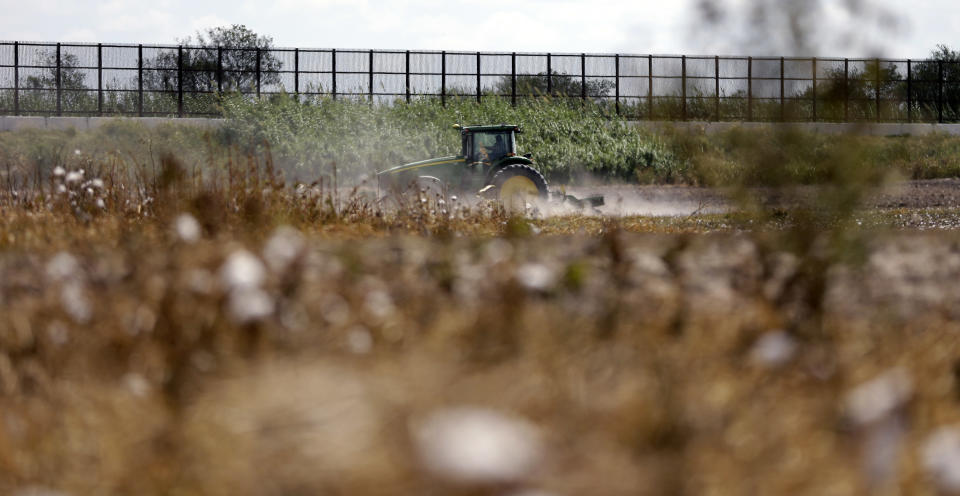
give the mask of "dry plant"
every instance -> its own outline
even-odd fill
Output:
[[[0,492],[21,495],[56,491],[66,494],[525,494],[867,493],[897,487],[909,493],[956,489],[958,419],[955,340],[960,256],[951,234],[862,236],[860,263],[829,254],[847,223],[804,203],[758,230],[754,214],[664,220],[595,217],[511,218],[492,205],[442,202],[417,191],[397,209],[384,209],[364,185],[345,190],[327,176],[310,184],[286,184],[268,156],[235,152],[204,170],[191,169],[172,155],[133,170],[75,155],[38,181],[32,173],[12,177],[0,207]],[[803,227],[834,226],[804,241]],[[839,195],[833,214],[852,204]]]

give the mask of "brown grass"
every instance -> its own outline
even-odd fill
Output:
[[[28,487],[78,494],[513,494],[536,489],[552,494],[846,494],[890,492],[931,495],[935,488],[919,454],[931,431],[960,421],[956,372],[960,262],[957,240],[951,233],[873,235],[860,262],[830,261],[820,279],[762,232],[737,216],[700,216],[678,219],[567,217],[512,219],[494,205],[454,206],[415,201],[399,210],[383,210],[358,191],[337,196],[328,184],[287,185],[273,173],[268,159],[234,158],[221,174],[190,174],[169,156],[158,170],[130,178],[98,168],[104,187],[81,187],[94,173],[58,192],[67,175],[27,184],[0,201],[0,494],[25,494]],[[540,444],[536,463],[518,478],[462,482],[424,466],[418,428],[434,413],[464,406],[488,409],[535,426]],[[874,409],[878,419],[866,421],[849,399],[861,384],[892,370],[907,377],[907,390],[890,392]],[[795,351],[775,360],[758,351],[760,339],[781,328]],[[188,212],[200,227],[198,240],[174,226]],[[894,455],[867,463],[880,447]]]

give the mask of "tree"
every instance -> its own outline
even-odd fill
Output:
[[[580,76],[570,75],[551,70],[548,90],[548,80],[546,71],[533,75],[516,75],[516,94],[520,96],[580,97],[582,96],[584,87]],[[608,96],[609,92],[615,87],[615,83],[606,79],[586,81],[586,97],[591,98]],[[504,76],[492,88],[493,93],[503,95],[511,95],[513,87],[511,76]]]
[[[40,65],[44,67],[40,74],[27,76],[23,88],[32,89],[57,89],[57,57],[55,52],[51,50],[45,50],[43,57],[43,61]],[[87,89],[85,85],[85,74],[78,69],[79,64],[77,55],[70,53],[62,53],[60,59],[60,88],[65,89]]]
[[[956,120],[960,115],[960,51],[951,50],[947,45],[940,44],[931,53],[930,59],[915,64],[912,68],[910,93],[912,104],[915,108],[931,110],[935,113],[938,106],[938,101],[942,103],[942,108],[945,119]]]
[[[58,71],[57,56],[55,50],[44,50],[41,55],[42,61],[39,65],[43,67],[38,74],[30,75],[25,78],[21,90],[21,105],[26,109],[40,111],[55,111],[57,95],[55,91],[58,87]],[[95,107],[95,102],[87,92],[86,79],[86,74],[81,71],[78,56],[72,53],[61,53],[59,67],[59,87],[61,91],[61,108],[66,111],[77,111],[90,110],[91,105]]]
[[[245,93],[255,92],[257,87],[257,59],[259,50],[259,79],[261,86],[278,83],[281,77],[277,72],[283,64],[269,51],[273,42],[272,37],[259,35],[243,25],[236,25],[208,29],[205,33],[197,32],[196,39],[188,37],[177,42],[185,47],[182,54],[182,85],[184,93],[213,92],[218,91],[218,76],[222,84],[222,92],[235,91]],[[172,91],[177,90],[178,64],[180,55],[175,51],[166,51],[156,57],[154,67],[163,68],[150,73],[145,82],[148,88],[155,90]]]
[[[818,77],[816,93],[818,119],[833,121],[842,121],[846,119],[857,120],[876,116],[877,109],[876,100],[879,95],[883,109],[881,115],[885,118],[893,117],[894,109],[890,108],[891,104],[895,107],[896,103],[905,99],[905,88],[902,75],[896,65],[882,61],[867,61],[863,69],[857,68],[846,70],[842,67],[829,68],[823,76]],[[808,102],[813,100],[813,86],[807,88],[797,96],[799,102]]]

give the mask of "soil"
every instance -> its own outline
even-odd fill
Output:
[[[604,185],[598,186],[566,189],[566,193],[581,197],[599,194],[605,196],[605,205],[598,210],[603,214],[618,215],[674,216],[726,212],[730,207],[729,191],[712,188],[670,185]],[[960,208],[960,178],[907,181],[887,186],[867,199],[867,206],[872,209],[917,209]],[[789,192],[767,194],[767,203],[774,207],[787,207],[792,197],[816,194],[816,186],[808,186]]]

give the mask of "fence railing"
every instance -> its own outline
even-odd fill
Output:
[[[631,119],[741,121],[801,121],[960,122],[960,62],[943,60],[689,56],[599,54],[253,48],[103,44],[0,42],[0,115],[46,115],[219,116],[219,94],[232,91],[258,98],[285,93],[302,99],[343,98],[388,103],[431,97],[444,102],[501,98],[518,105],[529,99],[546,97],[602,106]]]

